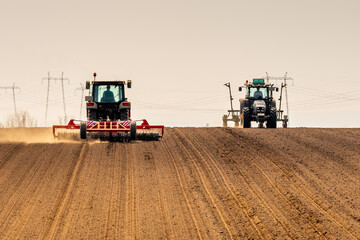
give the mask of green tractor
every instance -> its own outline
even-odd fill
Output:
[[[277,115],[276,102],[273,96],[273,91],[278,91],[278,88],[274,87],[274,85],[269,83],[265,83],[265,79],[253,79],[253,82],[251,83],[247,81],[243,87],[239,87],[239,92],[244,88],[246,92],[245,98],[240,100],[240,106],[241,126],[244,128],[251,128],[251,122],[253,121],[257,122],[260,128],[264,127],[265,122],[267,128],[277,128]]]

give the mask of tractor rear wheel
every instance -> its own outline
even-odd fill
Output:
[[[87,135],[87,126],[85,122],[82,122],[80,126],[80,138],[82,139],[86,139]]]
[[[267,121],[267,128],[276,128],[277,126],[277,117],[276,108],[271,108],[270,113],[269,119]]]
[[[130,140],[136,140],[136,122],[131,122],[130,127]]]
[[[251,116],[250,109],[248,107],[244,107],[241,117],[241,124],[243,128],[250,128],[251,126]]]

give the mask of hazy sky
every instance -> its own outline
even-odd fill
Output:
[[[222,126],[221,117],[230,106],[227,88],[222,85],[231,81],[234,97],[234,107],[239,108],[238,100],[244,93],[236,90],[247,79],[264,76],[267,71],[271,77],[283,76],[286,71],[294,80],[294,85],[289,87],[290,126],[349,127],[359,127],[360,109],[360,79],[359,75],[360,57],[360,1],[302,0],[296,1],[282,0],[237,1],[191,0],[173,1],[169,0],[135,1],[106,0],[102,1],[82,0],[43,1],[39,0],[25,1],[14,0],[10,1],[0,0],[0,67],[1,71],[0,86],[10,86],[14,83],[22,89],[16,95],[17,110],[27,110],[43,126],[44,120],[47,84],[42,79],[49,71],[52,77],[60,77],[62,71],[71,82],[65,84],[68,117],[79,118],[81,92],[74,90],[92,77],[92,72],[98,72],[98,79],[133,79],[133,88],[126,92],[132,104],[133,119],[147,118],[150,123],[172,126]],[[60,83],[53,82],[50,89],[49,124],[57,123],[63,112]],[[0,122],[4,123],[13,110],[12,95],[11,91],[0,90]]]

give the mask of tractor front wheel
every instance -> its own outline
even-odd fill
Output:
[[[251,116],[250,109],[246,107],[244,107],[243,110],[241,117],[241,124],[243,128],[250,128],[251,126]]]
[[[267,121],[267,128],[276,128],[277,126],[277,117],[276,108],[272,108],[270,112],[270,115],[268,120]]]

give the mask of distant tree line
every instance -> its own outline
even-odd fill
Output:
[[[20,112],[14,113],[8,116],[5,126],[1,124],[0,123],[0,127],[14,128],[17,127],[37,127],[37,121],[35,118],[31,117],[29,113],[26,111],[22,111]]]

